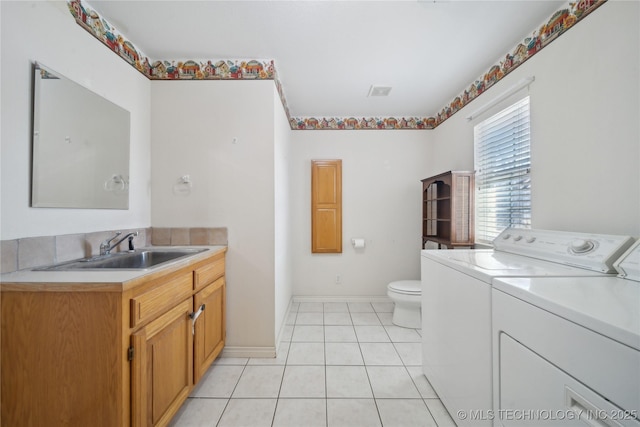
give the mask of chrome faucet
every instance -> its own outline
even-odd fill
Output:
[[[111,246],[111,242],[121,235],[123,232],[117,231],[115,236],[102,242],[100,245],[100,255],[106,255],[110,254],[110,251],[117,246],[123,241],[128,238],[129,240],[129,250],[134,250],[133,243],[133,238],[140,233],[137,231],[129,233],[112,245]]]

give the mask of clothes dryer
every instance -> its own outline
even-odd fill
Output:
[[[616,277],[545,277],[496,279],[492,291],[493,315],[493,372],[495,425],[506,426],[640,426],[640,242],[638,242],[614,264],[620,275]]]
[[[494,249],[423,250],[421,254],[422,310],[422,344],[423,370],[455,422],[461,426],[492,425],[492,361],[491,288],[495,279],[505,277],[599,277],[614,274],[613,262],[632,244],[633,239],[627,236],[602,235],[541,230],[506,229],[493,241]]]

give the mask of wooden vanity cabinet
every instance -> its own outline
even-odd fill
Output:
[[[194,386],[224,347],[225,335],[225,290],[224,265],[225,249],[178,269],[158,271],[125,283],[2,283],[1,306],[2,329],[1,388],[1,426],[166,426],[187,398]],[[194,314],[204,305],[204,309],[196,320]]]
[[[132,326],[147,313],[166,312],[136,332],[132,334],[132,419],[134,427],[167,425],[187,398],[192,389],[223,349],[225,337],[225,260],[223,252],[204,263],[198,263],[190,270],[151,286],[143,292],[131,298],[131,318]],[[165,301],[185,301],[167,311]]]

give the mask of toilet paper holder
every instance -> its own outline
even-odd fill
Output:
[[[351,241],[352,245],[354,248],[355,249],[363,249],[365,246],[365,239],[363,238],[352,238]]]

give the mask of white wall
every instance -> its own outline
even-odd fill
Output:
[[[121,228],[141,228],[150,226],[150,197],[148,188],[150,168],[149,109],[150,84],[147,79],[76,24],[64,1],[1,1],[1,13],[1,123],[1,175],[0,239],[5,240],[26,237],[88,232]],[[130,202],[128,210],[62,209],[30,208],[30,167],[32,88],[32,64],[38,61],[128,110],[131,114]]]
[[[419,253],[421,247],[421,179],[426,177],[427,150],[431,141],[431,132],[427,131],[324,131],[293,131],[291,182],[293,253],[294,296],[386,296],[386,285],[393,280],[420,278]],[[311,159],[343,159],[343,254],[311,254]],[[365,238],[367,243],[363,250],[355,250],[351,244],[351,238]],[[342,284],[335,284],[337,274],[341,276]]]
[[[274,84],[274,122],[275,126],[274,133],[274,176],[275,212],[275,319],[276,344],[280,342],[278,335],[281,331],[286,319],[287,310],[291,299],[293,290],[292,273],[292,227],[290,227],[291,217],[291,191],[290,187],[291,179],[290,173],[291,163],[291,130],[276,89]]]
[[[606,3],[439,127],[433,133],[433,143],[430,147],[428,171],[435,173],[449,169],[473,169],[473,126],[491,113],[488,113],[469,123],[465,118],[525,76],[536,76],[529,90],[531,99],[532,223],[533,228],[640,236],[640,131],[638,119],[640,115],[640,91],[639,2],[610,1]]]
[[[273,348],[275,341],[274,281],[275,273],[275,243],[274,138],[274,85],[272,81],[157,81],[152,83],[151,104],[152,151],[152,223],[154,227],[227,227],[229,246],[227,254],[227,350],[237,347]],[[187,196],[174,194],[173,186],[182,175],[190,175],[193,186],[191,194]]]

